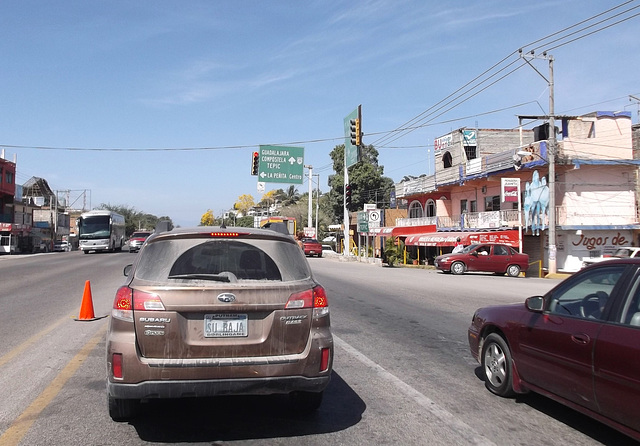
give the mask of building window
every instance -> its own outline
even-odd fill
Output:
[[[452,167],[452,157],[450,153],[451,152],[445,152],[442,156],[442,160],[443,166],[444,168],[448,168]]]
[[[472,213],[476,213],[477,211],[477,202],[476,200],[472,200],[470,203],[470,212]]]
[[[467,159],[468,160],[476,159],[477,157],[477,150],[476,146],[465,146],[464,148]]]
[[[423,215],[423,209],[421,203],[418,201],[413,201],[410,206],[409,209],[409,218],[421,218]]]
[[[6,183],[9,184],[13,184],[14,180],[13,179],[13,172],[7,172],[6,175]],[[1,175],[0,178],[1,180]]]
[[[500,210],[500,197],[498,194],[497,196],[489,197],[485,197],[485,211],[496,211]]]
[[[463,214],[468,212],[468,202],[466,199],[462,199],[460,202],[460,213]]]
[[[425,210],[427,218],[428,217],[435,217],[436,215],[436,210],[435,201],[432,199],[427,200],[427,201],[425,205]]]

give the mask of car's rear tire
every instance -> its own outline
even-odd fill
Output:
[[[452,274],[459,275],[463,274],[464,273],[466,268],[463,262],[457,261],[452,264],[450,269]]]
[[[140,409],[140,401],[136,399],[119,399],[108,396],[108,404],[109,414],[113,421],[127,421],[137,416]]]
[[[515,394],[512,384],[513,377],[512,372],[512,357],[508,346],[502,336],[493,332],[485,338],[482,349],[481,357],[481,361],[486,387],[490,392],[503,397],[509,397]]]
[[[521,269],[520,268],[518,265],[509,265],[507,268],[506,272],[508,276],[513,277],[518,277],[520,274]]]
[[[292,407],[296,412],[300,412],[307,413],[312,412],[318,409],[322,403],[323,395],[323,391],[319,392],[293,391],[289,394],[290,402],[291,400]]]

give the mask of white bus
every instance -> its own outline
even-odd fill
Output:
[[[106,210],[94,210],[82,214],[77,220],[79,245],[79,249],[86,254],[90,251],[107,251],[112,252],[121,250],[124,243],[125,235],[125,220],[123,216],[112,211]]]

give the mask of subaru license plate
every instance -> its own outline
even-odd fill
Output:
[[[232,337],[244,337],[248,336],[247,318],[247,314],[205,314],[204,321],[204,336],[207,338]]]

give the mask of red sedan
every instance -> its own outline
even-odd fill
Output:
[[[307,238],[303,238],[302,241],[304,249],[305,256],[315,256],[322,257],[323,252],[322,245],[315,239]]]
[[[559,284],[545,295],[529,297],[524,303],[481,308],[476,311],[468,331],[468,339],[472,355],[480,363],[487,390],[502,397],[532,391],[546,396],[608,425],[640,441],[640,290],[640,259],[621,259],[600,263],[584,269]]]
[[[455,274],[462,274],[467,271],[490,272],[498,274],[506,274],[512,277],[518,277],[521,271],[526,271],[528,267],[529,255],[522,253],[507,245],[499,244],[473,244],[466,247],[462,252],[446,254],[436,257],[434,264],[437,269]]]

